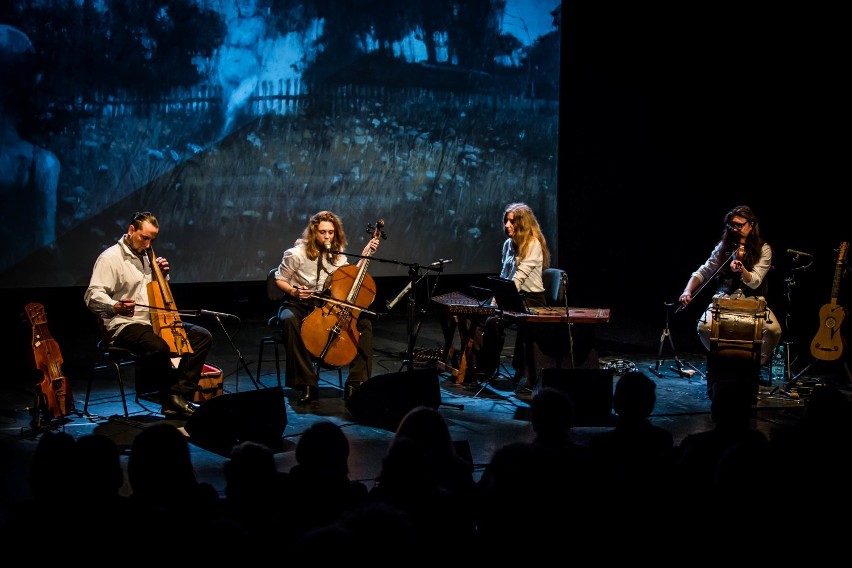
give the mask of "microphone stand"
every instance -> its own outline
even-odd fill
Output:
[[[416,340],[415,332],[414,315],[416,311],[416,285],[422,277],[418,274],[421,269],[429,270],[441,273],[445,264],[452,262],[452,260],[442,259],[426,266],[415,263],[407,263],[390,259],[384,259],[373,256],[367,256],[339,251],[331,251],[331,254],[341,254],[358,258],[367,258],[381,262],[395,264],[408,267],[409,282],[406,286],[394,299],[387,303],[387,308],[391,310],[402,297],[408,294],[407,327],[407,334],[408,338],[406,356],[401,368],[406,366],[409,372],[413,371],[414,361],[413,351]]]
[[[425,310],[421,310],[421,317],[415,327],[416,301],[417,284],[424,276],[419,275],[420,265],[414,263],[409,265],[409,282],[405,288],[391,301],[387,303],[388,309],[392,309],[401,296],[408,294],[407,303],[407,332],[408,340],[407,345],[406,358],[401,365],[400,372],[404,366],[410,372],[414,370],[414,346],[422,323]],[[443,272],[443,264],[450,261],[442,259],[427,267],[439,272]]]
[[[219,325],[231,346],[237,355],[239,363],[247,373],[249,378],[254,385],[255,389],[259,390],[260,386],[256,379],[253,376],[246,362],[239,349],[234,342],[231,336],[222,322],[220,315],[230,315],[232,314],[221,314],[217,312],[208,312],[204,310],[199,310],[197,315],[212,315]],[[239,367],[235,376],[235,391],[239,393],[238,378]],[[232,315],[239,322],[240,321],[239,317]]]
[[[407,307],[407,322],[406,326],[408,339],[405,359],[400,368],[407,367],[408,372],[412,372],[414,368],[414,345],[416,341],[416,336],[420,326],[414,324],[416,308],[416,285],[424,277],[419,275],[421,269],[429,270],[439,273],[443,272],[444,264],[451,263],[452,259],[441,259],[426,266],[415,263],[407,263],[391,259],[384,259],[373,256],[367,256],[339,251],[331,251],[331,254],[340,254],[360,258],[367,258],[381,262],[395,264],[408,267],[409,282],[406,286],[394,299],[387,303],[388,310],[392,309],[402,297],[408,294]],[[441,402],[441,404],[454,407],[460,410],[464,409],[464,405]]]

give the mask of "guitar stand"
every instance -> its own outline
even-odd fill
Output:
[[[666,360],[663,357],[663,352],[666,342],[671,349],[676,367],[669,366],[669,370],[676,373],[682,378],[686,378],[691,381],[692,376],[696,372],[703,377],[703,374],[690,364],[691,371],[684,371],[684,363],[680,361],[676,351],[669,326],[669,313],[675,303],[664,303],[665,311],[665,327],[661,334],[657,359],[654,366],[649,366],[650,371],[659,378],[664,378],[660,368]]]

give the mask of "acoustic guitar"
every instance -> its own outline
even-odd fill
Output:
[[[812,357],[825,361],[833,361],[839,359],[843,350],[843,343],[840,330],[846,311],[837,301],[848,245],[847,241],[841,243],[837,260],[830,302],[823,305],[820,311],[820,327],[811,343],[810,350]]]

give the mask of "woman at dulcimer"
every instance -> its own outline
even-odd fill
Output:
[[[172,303],[167,281],[170,268],[168,261],[162,257],[154,257],[151,247],[159,232],[158,219],[149,211],[133,214],[126,233],[113,245],[102,252],[95,262],[89,285],[84,295],[85,304],[98,318],[105,337],[115,345],[129,349],[142,357],[136,376],[137,392],[143,384],[159,389],[162,412],[167,418],[188,419],[197,406],[187,400],[197,388],[207,355],[212,345],[212,336],[208,330],[200,326],[181,321]],[[179,357],[180,361],[176,370],[172,364],[172,357]]]
[[[349,264],[347,257],[343,254],[331,254],[344,251],[347,244],[347,240],[340,217],[330,211],[320,211],[311,217],[308,224],[292,247],[284,251],[276,276],[276,284],[285,294],[285,298],[279,310],[279,322],[285,339],[286,361],[286,386],[303,392],[298,404],[309,404],[318,400],[318,377],[314,364],[314,358],[305,345],[301,333],[302,321],[315,310],[317,296],[324,290],[326,281],[338,269]],[[344,394],[371,377],[373,350],[372,322],[366,313],[357,318],[358,344],[354,359],[349,364]],[[362,252],[362,256],[370,256],[379,246],[379,237],[374,237],[368,241]],[[368,260],[362,257],[356,266],[360,267]]]
[[[718,272],[714,298],[726,296],[735,297],[754,297],[765,300],[766,290],[766,275],[771,266],[772,248],[761,236],[757,217],[749,206],[739,205],[725,215],[722,235],[708,258],[691,276],[679,299],[681,306],[689,305],[696,293],[707,284],[709,279]],[[780,324],[772,311],[768,307],[763,323],[760,365],[766,364],[773,350],[778,343],[782,332]],[[710,352],[713,304],[698,321],[697,329],[701,343]]]

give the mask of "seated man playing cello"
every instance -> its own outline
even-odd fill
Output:
[[[106,338],[115,345],[126,348],[142,357],[136,376],[137,392],[141,385],[155,385],[160,394],[161,411],[166,418],[187,419],[194,413],[195,405],[187,400],[197,389],[205,361],[212,344],[212,336],[208,330],[200,326],[180,321],[179,317],[162,306],[164,296],[171,298],[166,278],[170,269],[168,261],[162,257],[155,258],[151,247],[159,232],[158,220],[151,212],[134,213],[127,231],[116,243],[102,252],[95,262],[89,285],[84,294],[85,305],[99,318],[99,324]],[[155,326],[165,318],[171,318],[171,324],[165,327]],[[172,357],[181,357],[176,371],[172,365]]]
[[[285,339],[286,361],[286,386],[301,390],[302,395],[297,404],[308,404],[318,401],[318,377],[314,362],[314,356],[305,344],[303,337],[303,322],[316,308],[316,297],[327,288],[327,280],[334,280],[334,274],[339,268],[349,265],[347,257],[342,253],[347,243],[341,220],[331,211],[320,211],[311,217],[309,223],[291,248],[285,250],[276,276],[276,284],[287,295],[279,310],[279,320]],[[356,320],[357,332],[357,346],[350,364],[344,392],[346,398],[351,389],[370,378],[372,366],[372,322],[364,313]],[[362,250],[362,257],[367,257],[377,250],[380,238],[375,235]],[[356,266],[361,269],[368,258],[361,258]]]

